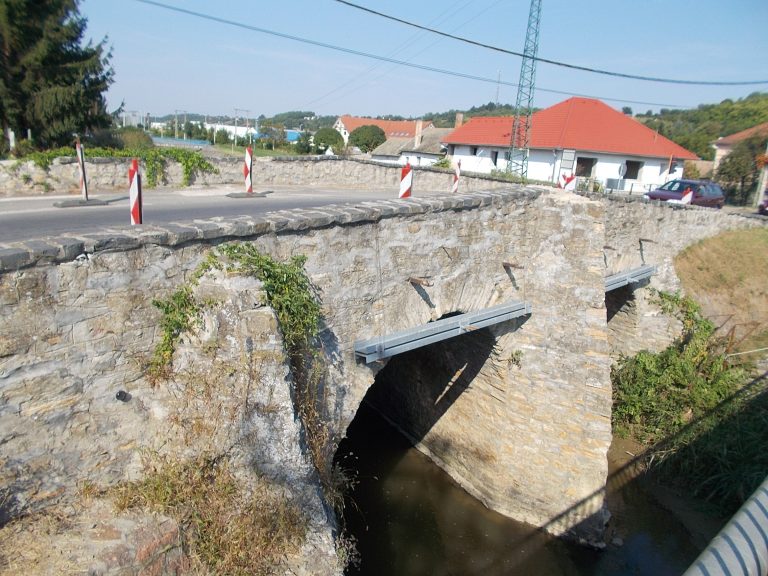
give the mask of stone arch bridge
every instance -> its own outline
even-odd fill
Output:
[[[279,212],[260,218],[221,219],[159,227],[149,226],[75,238],[48,239],[0,248],[0,425],[5,482],[18,509],[33,509],[64,500],[84,478],[107,483],[139,474],[139,448],[170,446],[179,434],[171,417],[180,398],[147,381],[138,358],[157,343],[159,314],[151,300],[168,294],[186,281],[208,252],[223,241],[249,242],[279,259],[305,254],[307,273],[318,289],[325,321],[322,340],[330,365],[324,396],[325,416],[334,432],[341,437],[365,397],[469,492],[499,512],[559,534],[570,530],[588,535],[599,533],[604,519],[602,493],[607,474],[606,454],[611,440],[611,388],[609,375],[612,354],[667,344],[676,329],[649,304],[643,286],[618,290],[606,297],[605,276],[647,264],[657,266],[649,285],[668,290],[680,288],[671,260],[683,247],[727,229],[766,225],[764,221],[704,209],[668,206],[627,199],[589,198],[549,188],[511,187],[487,192]],[[281,344],[272,313],[259,305],[258,286],[240,279],[220,278],[204,282],[205,291],[229,302],[230,312],[205,321],[204,333],[232,346],[232,358],[261,351],[261,362]],[[355,355],[355,342],[426,324],[431,321],[515,301],[530,303],[530,314],[380,362],[367,364]],[[281,425],[263,423],[247,406],[251,388],[235,378],[233,403],[243,412],[234,432],[216,424],[208,439],[233,437],[255,428],[262,434],[252,447],[266,472],[292,486],[313,481],[300,442],[285,447],[286,438],[299,436],[289,408]],[[285,369],[272,367],[270,396],[288,398]],[[322,506],[308,495],[316,523],[323,524]],[[210,402],[194,408],[211,420],[217,419]],[[118,390],[128,391],[129,403],[114,400]]]

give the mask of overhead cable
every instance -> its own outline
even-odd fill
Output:
[[[501,81],[497,79],[485,77],[413,63],[360,51],[266,29],[179,7],[169,5],[153,0],[134,0],[137,2],[227,25],[303,43],[358,56],[374,59],[416,69],[497,85],[503,85],[517,88],[519,84]],[[629,104],[645,105],[664,108],[688,108],[681,105],[629,100],[602,96],[584,94],[537,87],[537,91],[570,96],[576,96]]]
[[[532,55],[531,59],[535,61],[576,70],[598,74],[629,79],[662,83],[692,85],[723,86],[738,86],[768,84],[768,80],[728,81],[711,81],[689,80],[653,77],[604,70],[557,61]],[[510,50],[487,44],[427,27],[356,4],[347,0],[334,0],[337,2],[375,15],[387,19],[462,42],[506,54],[523,57],[523,53]]]

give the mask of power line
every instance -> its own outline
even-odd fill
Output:
[[[499,84],[516,88],[518,84],[507,82],[501,82],[497,79],[478,76],[470,74],[428,66],[377,55],[304,38],[262,28],[223,18],[161,3],[153,0],[134,0],[137,2],[223,24],[290,40],[358,56],[374,59],[416,69],[477,81],[494,84]],[[652,106],[664,108],[688,108],[680,105],[630,100],[562,91],[537,87],[538,91],[561,95],[600,99],[614,102]]]
[[[566,63],[536,56],[533,60],[540,62],[576,70],[616,77],[661,83],[692,85],[723,86],[738,86],[768,84],[768,80],[730,81],[707,81],[685,80],[644,76],[605,70]],[[426,31],[476,46],[519,57],[524,57],[523,53],[518,52],[483,43],[437,30],[386,14],[368,8],[345,0],[335,0],[336,2],[370,13],[374,15]]]

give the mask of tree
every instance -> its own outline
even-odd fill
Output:
[[[729,191],[736,202],[741,204],[749,201],[759,178],[760,164],[768,142],[768,138],[754,136],[736,144],[731,151],[720,163],[717,170],[717,179]]]
[[[11,129],[21,138],[30,130],[37,144],[42,147],[72,143],[74,133],[83,134],[95,128],[109,126],[112,118],[107,114],[104,93],[113,81],[114,71],[110,66],[111,54],[106,47],[106,38],[97,44],[81,45],[86,26],[86,19],[79,15],[78,0],[0,0],[0,118],[4,135],[7,139]]]
[[[332,128],[322,128],[316,132],[313,138],[314,149],[323,154],[330,146],[334,152],[339,153],[344,146],[343,138],[339,132]]]
[[[310,133],[305,131],[301,133],[296,143],[295,149],[298,154],[309,154],[311,151],[311,137]]]
[[[363,125],[353,131],[349,137],[349,144],[352,146],[357,146],[362,152],[367,153],[374,149],[387,140],[384,132],[380,127],[373,125]]]
[[[283,124],[270,121],[266,119],[259,122],[259,131],[261,141],[270,149],[274,150],[286,144],[285,128]]]
[[[626,115],[632,116],[633,112],[632,108],[627,106],[623,107],[622,108],[622,113]]]

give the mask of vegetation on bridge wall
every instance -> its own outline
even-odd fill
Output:
[[[296,256],[283,263],[259,252],[251,243],[226,244],[210,253],[193,274],[190,283],[180,287],[167,298],[152,301],[163,314],[160,322],[161,336],[148,368],[148,376],[156,385],[171,376],[173,356],[179,339],[196,325],[203,307],[211,307],[213,303],[195,301],[192,288],[204,274],[213,269],[256,278],[262,283],[267,303],[275,312],[294,379],[293,399],[295,409],[303,425],[309,450],[320,479],[326,501],[337,510],[344,505],[343,493],[349,480],[333,462],[338,441],[330,431],[324,408],[324,399],[320,394],[325,367],[322,353],[315,348],[322,312],[312,285],[304,270],[305,256]],[[120,486],[115,492],[119,509],[142,506],[176,517],[184,529],[182,533],[193,554],[212,570],[225,573],[267,573],[270,565],[277,565],[279,558],[302,543],[305,537],[306,522],[301,513],[288,502],[275,500],[267,491],[257,491],[249,496],[242,494],[224,460],[203,454],[194,463],[157,459],[145,480]],[[356,554],[353,544],[342,533],[337,540],[337,550],[342,564],[355,560]]]

